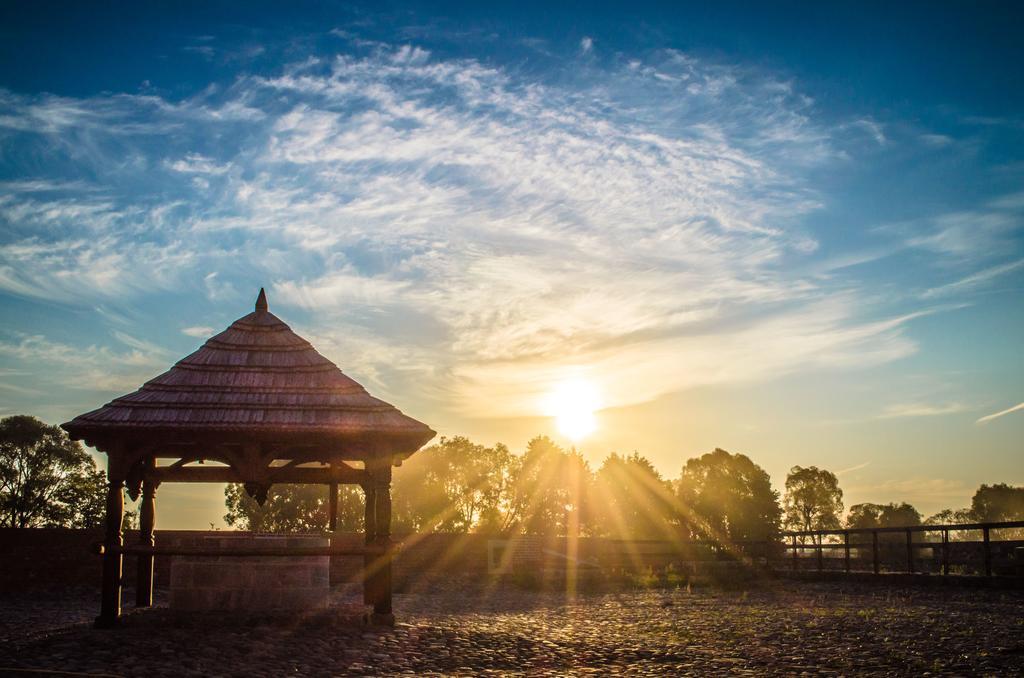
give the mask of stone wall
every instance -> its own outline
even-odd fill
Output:
[[[170,608],[187,611],[263,611],[309,610],[327,606],[329,591],[329,558],[310,556],[261,557],[172,556],[170,560]],[[327,547],[329,542],[328,538],[315,536],[241,535],[222,535],[191,538],[185,544],[206,549],[298,547]]]

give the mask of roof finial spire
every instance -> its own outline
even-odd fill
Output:
[[[268,303],[264,288],[261,287],[258,297],[255,304],[255,311],[260,312],[268,312]]]

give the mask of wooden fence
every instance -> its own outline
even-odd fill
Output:
[[[781,573],[851,573],[884,574],[897,573],[1024,578],[1024,521],[1005,522],[782,532],[776,540],[742,541],[692,541],[581,539],[578,550],[580,566],[612,570],[712,569],[723,564],[740,565]]]
[[[771,569],[788,569],[792,571],[895,573],[1024,577],[1024,521],[829,530],[791,531],[781,533],[783,559],[772,559]]]

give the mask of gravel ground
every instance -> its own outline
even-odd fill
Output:
[[[396,595],[395,606],[400,623],[393,629],[363,629],[350,622],[352,590],[338,591],[332,611],[311,618],[273,622],[251,619],[230,626],[221,620],[177,617],[163,607],[127,615],[124,627],[114,631],[93,630],[90,625],[98,599],[97,592],[83,590],[0,596],[0,674],[33,676],[40,673],[14,671],[23,668],[124,676],[233,676],[441,674],[550,675],[610,674],[649,675],[1024,675],[1024,594],[1013,591],[897,588],[805,583],[772,583],[743,592],[672,590],[579,596],[570,602],[562,595],[505,589],[487,594],[459,588],[439,593]]]

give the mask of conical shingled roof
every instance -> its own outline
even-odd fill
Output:
[[[401,413],[397,408],[374,397],[268,310],[265,292],[261,289],[255,311],[241,318],[163,374],[145,383],[138,391],[115,399],[101,408],[79,416],[62,426],[76,439],[88,438],[155,429],[196,432],[241,432],[270,434],[277,437],[293,434],[318,434],[337,439],[365,440],[380,439],[394,443],[393,452],[410,454],[436,435],[428,426]]]

